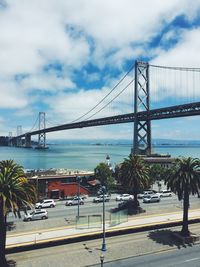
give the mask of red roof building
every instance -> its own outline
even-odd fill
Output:
[[[38,190],[38,193],[39,197],[44,198],[42,197],[50,198],[63,199],[69,197],[74,196],[78,194],[78,188],[79,184],[77,180],[77,176],[77,175],[70,175],[66,174],[68,175],[47,175],[35,176],[28,178],[34,182]],[[78,175],[80,177],[81,177],[80,184],[80,195],[90,195],[93,187],[95,187],[96,183],[96,181],[94,178],[94,173],[82,173]]]

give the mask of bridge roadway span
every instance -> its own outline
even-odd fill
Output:
[[[7,235],[6,244],[7,251],[13,249],[22,248],[44,244],[57,243],[55,242],[70,240],[78,240],[84,238],[90,239],[101,236],[102,232],[101,226],[93,225],[89,229],[87,224],[83,224],[78,227],[70,226],[48,229],[26,233],[11,234]],[[110,225],[109,222],[106,222],[106,235],[109,236],[121,234],[134,231],[141,231],[149,229],[153,229],[178,225],[182,224],[182,211],[177,212],[168,213],[146,216],[136,216],[126,222],[116,225]],[[195,209],[193,210],[189,210],[189,222],[199,222],[200,214],[200,209]]]
[[[168,107],[150,110],[149,112],[145,111],[138,112],[137,115],[135,113],[131,113],[120,115],[107,117],[91,120],[87,120],[79,122],[73,123],[64,124],[57,126],[47,128],[30,132],[17,136],[18,138],[23,137],[27,135],[34,135],[38,134],[51,132],[79,128],[98,126],[114,124],[127,123],[134,122],[136,118],[140,121],[165,119],[181,117],[192,116],[200,115],[200,102],[196,102],[194,103],[186,104]]]

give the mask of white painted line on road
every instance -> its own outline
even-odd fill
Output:
[[[185,262],[189,262],[199,260],[200,258],[192,258],[194,259],[190,259],[183,261]]]

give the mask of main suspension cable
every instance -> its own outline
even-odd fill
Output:
[[[105,96],[92,108],[87,112],[81,116],[71,122],[72,123],[73,123],[81,119],[87,115],[91,112],[97,107],[111,94],[118,86],[128,75],[132,70],[134,68],[134,64],[125,75],[120,80],[112,89],[109,93]]]
[[[132,79],[118,94],[111,100],[106,104],[99,110],[89,117],[84,120],[88,120],[100,112],[112,102],[128,88],[131,83],[134,83],[132,82],[136,79]]]

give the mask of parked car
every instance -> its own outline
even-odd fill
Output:
[[[123,201],[118,204],[118,209],[121,209],[119,210],[130,208],[128,207],[133,206],[134,202],[133,203],[133,199],[129,200],[127,200]],[[140,204],[138,203],[137,203],[138,205]]]
[[[46,199],[40,202],[36,203],[35,208],[37,209],[46,208],[50,207],[51,208],[55,207],[56,205],[55,201],[52,199]]]
[[[141,199],[145,196],[149,195],[153,195],[157,193],[155,190],[145,190],[144,192],[137,195],[137,198],[140,199]]]
[[[80,196],[83,200],[88,198],[88,195],[84,194],[80,195]]]
[[[37,210],[33,211],[30,213],[28,213],[24,215],[24,221],[29,221],[43,219],[48,219],[48,212],[44,209],[40,209],[42,210]]]
[[[157,194],[153,195],[151,195],[145,196],[143,198],[143,203],[149,203],[160,202],[160,196]]]
[[[121,201],[130,200],[134,199],[134,196],[129,194],[122,194],[116,197],[116,201]]]
[[[78,202],[80,205],[84,205],[84,201],[81,197],[77,198],[79,197],[75,197],[71,200],[66,201],[65,205],[67,206],[78,205]]]
[[[164,190],[160,192],[159,193],[160,197],[171,197],[172,196],[172,192],[168,190]]]
[[[93,199],[94,204],[95,203],[103,202],[103,195],[101,195],[96,197]],[[105,202],[109,202],[110,200],[110,196],[108,195],[104,195],[104,200]]]

